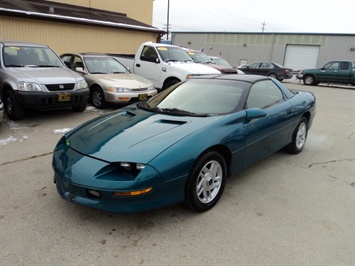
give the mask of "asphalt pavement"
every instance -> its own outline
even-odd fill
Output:
[[[103,111],[90,107],[83,113],[76,113],[69,110],[60,110],[44,112],[30,112],[22,121],[5,120],[0,127],[0,265],[209,265],[355,265],[355,88],[340,86],[306,86],[294,81],[284,83],[291,88],[311,91],[317,96],[317,113],[304,150],[301,154],[291,155],[280,151],[233,177],[229,178],[222,198],[212,210],[204,213],[195,213],[180,205],[143,213],[127,214],[102,212],[66,202],[59,197],[54,184],[51,163],[53,148],[63,134],[77,125],[112,109]]]

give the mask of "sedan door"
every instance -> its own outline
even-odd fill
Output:
[[[270,63],[263,62],[265,63],[261,63],[260,67],[258,69],[257,74],[259,75],[268,76],[271,71],[272,71],[273,67],[274,66]]]
[[[287,142],[293,128],[294,120],[292,106],[290,102],[285,99],[285,97],[279,87],[271,80],[263,80],[254,84],[251,89],[248,96],[246,109],[253,108],[260,108],[265,110],[267,114],[265,117],[260,118],[244,122],[245,141],[246,149],[245,147],[244,166],[248,166],[288,144]]]

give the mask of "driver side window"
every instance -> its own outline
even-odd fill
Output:
[[[280,89],[270,80],[265,80],[256,83],[253,85],[249,93],[247,104],[246,108],[266,108],[277,103],[284,101],[284,97]]]
[[[145,46],[142,51],[142,53],[140,57],[141,60],[151,62],[156,62],[156,60],[158,57],[156,52],[154,48],[153,47]]]

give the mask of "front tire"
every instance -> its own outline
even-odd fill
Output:
[[[312,75],[307,75],[303,77],[303,81],[305,85],[316,85],[316,80],[314,76]]]
[[[292,141],[287,147],[286,145],[286,149],[289,153],[296,154],[300,153],[303,149],[305,145],[308,133],[308,121],[304,116],[300,121],[298,125],[294,131],[292,137]]]
[[[4,101],[6,112],[8,116],[11,120],[19,120],[23,118],[24,114],[24,110],[17,101],[16,98],[15,93],[12,91],[10,90],[6,92],[4,96]]]
[[[97,108],[100,109],[104,108],[106,104],[105,103],[105,99],[103,91],[100,87],[96,86],[91,89],[91,98],[90,96],[93,105]]]
[[[85,102],[81,104],[72,108],[74,112],[81,112],[85,111],[87,104],[86,102]]]
[[[169,80],[164,84],[163,89],[164,90],[180,82],[180,80],[175,78],[173,78]]]
[[[218,202],[223,192],[225,186],[227,174],[226,164],[224,158],[218,153],[214,151],[210,151],[198,157],[188,177],[185,189],[185,202],[186,206],[195,211],[202,212],[209,210]]]

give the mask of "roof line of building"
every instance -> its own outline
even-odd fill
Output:
[[[355,37],[355,34],[353,33],[311,33],[291,32],[224,32],[226,31],[220,32],[216,32],[202,31],[198,32],[194,31],[172,31],[171,34],[177,33],[178,34],[251,34],[270,35],[290,35],[288,34],[297,35],[316,35],[343,36],[351,36]]]
[[[0,6],[0,12],[2,11],[10,13],[20,14],[28,16],[33,16],[37,17],[53,19],[69,21],[90,24],[92,24],[100,26],[106,26],[123,28],[135,30],[147,31],[151,32],[164,33],[164,31],[153,27],[148,27],[135,25],[131,25],[122,23],[106,21],[90,19],[75,17],[61,15],[53,14],[46,14],[38,12],[28,11],[24,11],[15,9],[1,8]]]

